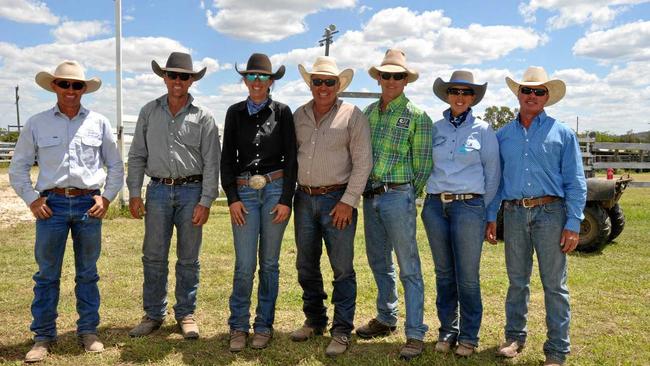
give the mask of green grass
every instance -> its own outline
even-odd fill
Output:
[[[324,337],[302,343],[292,343],[287,335],[303,322],[301,291],[297,282],[295,266],[296,252],[292,224],[287,228],[281,256],[280,294],[278,300],[274,339],[270,348],[261,351],[247,350],[235,355],[228,352],[227,300],[231,289],[234,254],[227,207],[215,207],[205,228],[201,260],[201,278],[197,314],[202,333],[199,341],[183,341],[170,316],[165,326],[151,337],[131,340],[126,333],[142,317],[141,302],[142,267],[140,257],[144,222],[114,215],[103,226],[103,250],[99,265],[102,298],[100,336],[107,350],[99,355],[85,354],[75,342],[74,268],[69,250],[64,261],[58,319],[59,340],[46,364],[80,365],[149,364],[164,365],[187,364],[224,364],[317,365],[321,364],[370,365],[407,364],[396,357],[404,340],[403,333],[383,339],[367,341],[354,338],[352,348],[344,355],[334,360],[324,357],[324,351],[329,339]],[[571,326],[572,352],[567,365],[650,365],[650,260],[647,237],[650,232],[649,189],[629,189],[623,196],[621,203],[627,218],[627,226],[619,238],[598,253],[570,255],[569,279],[573,317]],[[507,285],[502,242],[497,246],[485,245],[481,267],[484,314],[480,346],[476,355],[468,359],[439,355],[432,351],[438,322],[435,313],[435,283],[432,260],[422,225],[418,219],[418,238],[426,285],[425,319],[431,330],[426,334],[426,353],[409,363],[415,365],[539,365],[543,360],[542,346],[545,336],[543,296],[537,270],[533,272],[528,344],[522,355],[512,361],[502,361],[494,356],[495,348],[503,339],[504,301]],[[36,269],[33,257],[34,224],[23,224],[9,229],[1,229],[0,266],[0,360],[3,364],[20,364],[31,343],[29,307],[33,296],[31,277]],[[363,229],[361,221],[357,231],[355,260],[358,282],[356,325],[360,325],[375,316],[375,285],[365,257]],[[331,294],[331,272],[326,256],[321,263],[329,294]],[[403,330],[403,302],[400,298],[400,329]],[[170,290],[174,283],[172,264],[170,280]]]

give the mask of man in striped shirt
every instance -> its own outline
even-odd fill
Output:
[[[368,106],[364,112],[370,122],[373,157],[373,168],[364,193],[364,219],[367,257],[378,287],[377,316],[368,323],[355,331],[362,339],[388,335],[396,331],[398,297],[396,285],[396,275],[391,252],[395,251],[400,269],[400,279],[404,287],[406,312],[405,329],[407,342],[400,352],[400,358],[408,360],[421,354],[423,347],[423,339],[428,327],[423,322],[424,288],[416,239],[416,216],[415,198],[422,192],[432,168],[432,122],[426,113],[411,103],[404,93],[405,85],[418,79],[418,73],[407,67],[405,55],[401,50],[389,49],[380,67],[370,67],[369,73],[381,86],[382,92],[380,100]]]

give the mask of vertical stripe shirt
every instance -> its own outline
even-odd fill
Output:
[[[102,196],[112,201],[123,187],[124,168],[108,118],[100,114],[81,107],[77,115],[70,119],[57,106],[32,116],[24,125],[17,143],[9,170],[10,182],[17,194],[29,205],[39,197],[39,192],[57,187],[62,188],[99,189],[105,187]],[[31,185],[30,170],[36,158],[38,162],[39,172],[35,187]]]
[[[313,100],[298,108],[294,114],[294,119],[298,149],[298,184],[307,186],[316,187],[335,185],[347,183],[347,188],[340,201],[356,208],[372,167],[372,154],[368,121],[359,108],[349,103],[345,103],[341,99],[337,100],[328,113],[323,116],[319,122],[315,121],[313,106]]]
[[[194,103],[193,98],[190,94],[187,103],[174,117],[170,111],[166,94],[146,104],[141,110],[136,125],[135,132],[129,153],[127,183],[130,197],[140,197],[145,172],[149,177],[166,178],[181,178],[196,175],[202,175],[202,191],[199,204],[209,208],[218,195],[219,168],[221,152],[218,129],[210,111]]]
[[[388,104],[385,111],[380,110],[381,100],[369,105],[364,112],[370,122],[373,157],[373,167],[370,177],[371,181],[377,183],[413,183],[417,194],[421,193],[431,172],[433,165],[431,144],[433,129],[432,121],[426,113],[417,107],[402,93]]]
[[[434,165],[433,170],[427,182],[426,192],[434,194],[445,193],[461,194],[466,193],[482,194],[486,206],[491,202],[497,191],[501,176],[500,168],[499,147],[495,133],[488,123],[474,118],[470,108],[462,121],[456,128],[452,123],[450,110],[448,108],[443,114],[444,118],[434,123],[433,146],[433,157]]]
[[[519,117],[500,129],[496,134],[499,142],[502,171],[502,177],[497,195],[490,205],[488,211],[488,221],[494,222],[502,200],[511,200],[550,195],[564,198],[567,218],[565,228],[574,232],[579,232],[586,200],[587,189],[579,146],[575,133],[568,127],[552,118],[543,111],[533,119],[529,129],[524,128],[520,122]]]

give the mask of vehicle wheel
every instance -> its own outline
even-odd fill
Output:
[[[625,217],[621,208],[618,203],[611,208],[607,210],[611,223],[611,232],[608,239],[608,242],[611,242],[621,234],[624,228],[625,224]]]
[[[611,231],[611,222],[606,210],[597,205],[589,205],[591,206],[586,206],[583,212],[585,217],[580,226],[580,238],[577,250],[584,252],[591,252],[597,250],[604,244],[608,242]]]

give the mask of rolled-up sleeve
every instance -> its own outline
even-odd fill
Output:
[[[30,171],[36,158],[37,148],[32,130],[32,125],[28,119],[22,129],[14,151],[14,155],[11,161],[9,169],[9,175],[10,183],[12,187],[18,195],[28,206],[39,197],[39,193],[34,189],[30,175]]]
[[[369,176],[372,169],[372,149],[369,123],[366,116],[356,107],[350,122],[352,125],[349,147],[352,165],[352,169],[346,190],[340,201],[353,207],[357,207]]]

